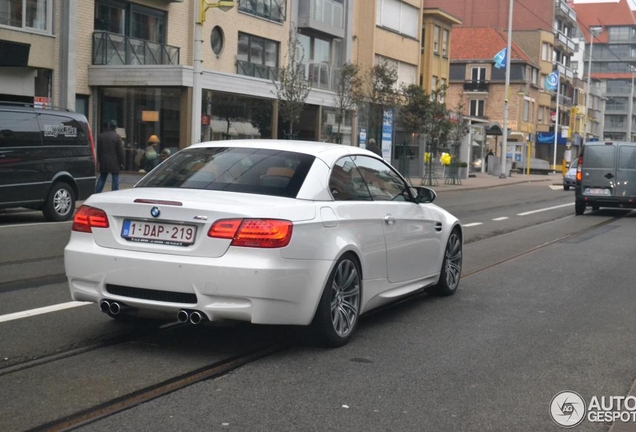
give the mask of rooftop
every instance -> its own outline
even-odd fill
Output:
[[[453,29],[450,57],[452,62],[463,61],[481,61],[486,60],[491,61],[495,55],[507,46],[507,35],[504,31],[491,27],[459,27]],[[513,41],[512,46],[512,52],[511,61],[521,61],[526,63],[533,64],[531,58],[518,46]]]

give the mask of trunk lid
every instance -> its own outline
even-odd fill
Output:
[[[108,214],[109,228],[92,228],[94,240],[101,247],[134,251],[203,257],[219,257],[225,254],[231,244],[231,239],[209,238],[207,233],[216,220],[234,218],[258,218],[283,219],[295,222],[310,220],[315,218],[315,206],[313,202],[272,196],[219,191],[158,188],[134,188],[126,190],[92,195],[84,204],[104,210]],[[164,230],[163,238],[170,243],[149,243],[139,238],[153,230]],[[124,227],[127,235],[138,238],[123,238]],[[190,232],[192,239],[188,238]]]

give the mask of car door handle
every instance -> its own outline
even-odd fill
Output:
[[[610,180],[615,177],[610,173],[607,173],[604,177],[608,179],[609,180]]]
[[[437,232],[441,232],[443,228],[443,226],[441,222],[436,222],[435,225],[435,229]]]
[[[391,225],[393,225],[395,223],[395,219],[392,215],[388,214],[390,215],[386,215],[384,219],[386,224]]]

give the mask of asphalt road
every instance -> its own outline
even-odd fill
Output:
[[[11,246],[0,248],[0,409],[0,431],[26,430],[127,395],[137,390],[263,346],[292,341],[291,347],[217,378],[201,382],[81,428],[96,431],[249,430],[346,430],[519,431],[559,430],[547,414],[550,400],[559,390],[578,391],[586,400],[595,395],[626,395],[636,378],[636,324],[634,278],[630,257],[636,253],[633,236],[636,220],[629,212],[604,210],[574,218],[573,194],[538,183],[482,190],[442,192],[436,202],[459,216],[466,227],[464,275],[459,293],[444,299],[423,295],[363,318],[356,338],[346,347],[330,351],[312,346],[303,330],[248,326],[165,326],[152,322],[143,327],[112,321],[93,306],[80,306],[40,315],[1,322],[9,314],[70,301],[66,284],[58,279],[63,272],[62,251],[68,237],[70,223],[40,224],[32,213],[0,215],[0,243]],[[607,426],[585,422],[574,430],[607,430]]]

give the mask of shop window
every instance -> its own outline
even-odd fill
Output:
[[[202,113],[205,119],[201,130],[203,142],[215,140],[245,139],[272,138],[273,104],[271,100],[262,99],[204,90],[202,100]]]
[[[2,0],[0,3],[0,25],[21,28],[50,34],[52,29],[52,4],[51,0]]]

